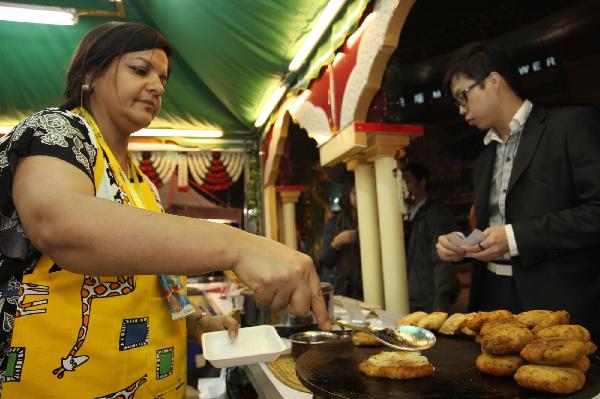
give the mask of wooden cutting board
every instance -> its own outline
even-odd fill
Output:
[[[365,376],[359,372],[357,366],[363,360],[381,351],[384,347],[356,347],[348,340],[325,343],[304,353],[296,360],[296,371],[300,381],[318,397],[329,398],[358,398],[362,399],[379,398],[399,399],[426,398],[459,398],[463,399],[496,398],[552,398],[589,399],[600,393],[600,359],[596,354],[591,357],[592,364],[586,376],[586,382],[583,389],[568,396],[545,394],[524,389],[518,386],[512,377],[502,378],[482,374],[475,368],[475,360],[480,352],[480,346],[471,339],[438,335],[436,345],[432,348],[422,352],[435,367],[434,376],[409,380],[395,380]]]

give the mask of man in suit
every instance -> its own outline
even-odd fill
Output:
[[[459,261],[466,257],[475,259],[471,284],[470,305],[471,310],[508,309],[515,313],[532,309],[567,310],[571,316],[571,323],[583,325],[589,329],[596,341],[600,340],[600,114],[591,108],[571,107],[545,109],[522,98],[516,90],[516,69],[504,52],[481,43],[474,43],[459,49],[451,59],[446,73],[445,82],[466,122],[486,132],[484,139],[485,148],[476,161],[474,171],[475,199],[474,206],[475,224],[486,236],[478,245],[455,245],[452,241],[454,233],[440,236],[436,245],[439,258],[450,261]]]

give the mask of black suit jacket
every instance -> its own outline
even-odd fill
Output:
[[[512,258],[514,280],[524,309],[565,309],[571,313],[571,322],[584,325],[592,331],[596,339],[600,339],[600,115],[593,108],[569,107],[546,109],[534,106],[525,124],[509,182],[506,200],[506,224],[512,224],[520,256]],[[491,143],[485,148],[476,161],[474,172],[476,226],[482,230],[489,226],[489,200],[496,143]],[[472,277],[470,309],[477,310],[478,286],[484,265],[476,263]]]

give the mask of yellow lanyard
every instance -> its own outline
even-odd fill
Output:
[[[81,107],[77,107],[72,111],[82,115],[91,126],[99,146],[107,155],[109,165],[120,187],[125,193],[127,197],[127,201],[131,203],[132,206],[140,208],[146,208],[141,192],[141,188],[138,179],[138,175],[141,176],[141,172],[133,162],[128,154],[128,163],[134,179],[135,186],[132,187],[128,177],[119,164],[114,155],[105,141],[92,115],[89,114],[88,111]]]
[[[134,185],[131,184],[126,174],[121,168],[114,155],[105,141],[93,117],[83,107],[73,109],[74,112],[82,115],[91,126],[99,146],[107,155],[109,166],[114,174],[118,184],[125,193],[127,198],[123,202],[139,208],[143,208],[149,210],[161,211],[159,203],[155,200],[148,184],[140,185],[139,183],[138,176],[143,176],[138,166],[134,164],[128,154],[128,161],[129,167],[134,177]],[[194,312],[194,309],[187,297],[185,280],[182,276],[160,275],[159,277],[162,287],[172,318],[176,319],[184,317],[189,314]]]
[[[143,198],[142,189],[139,183],[138,177],[143,178],[142,172],[140,171],[130,157],[129,157],[128,161],[130,170],[134,181],[134,185],[132,188],[130,184],[128,184],[130,189],[129,191],[133,198],[134,206],[139,203],[142,207],[146,208],[144,199]]]

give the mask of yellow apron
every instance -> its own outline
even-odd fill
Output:
[[[19,295],[11,347],[8,354],[8,365],[2,391],[2,398],[91,398],[184,398],[186,389],[186,338],[185,319],[173,320],[170,313],[157,276],[143,275],[129,275],[106,277],[76,274],[60,268],[47,256],[43,254],[31,274],[23,275],[23,282]],[[94,131],[98,145],[98,155],[94,169],[96,190],[100,186],[105,166],[102,150],[106,153],[121,190],[125,193],[124,202],[129,205],[160,212],[161,208],[147,182],[139,183],[136,175],[144,176],[135,166],[134,184],[128,183],[90,115],[80,110]]]

